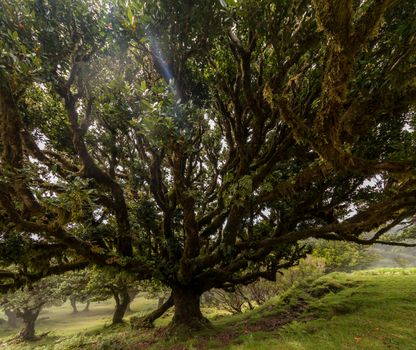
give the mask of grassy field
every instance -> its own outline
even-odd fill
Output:
[[[59,307],[52,307],[44,309],[39,316],[39,320],[36,325],[36,332],[38,335],[49,331],[48,337],[41,341],[32,344],[13,346],[3,344],[7,348],[26,349],[39,348],[39,345],[50,344],[54,341],[59,341],[66,337],[70,338],[75,335],[102,330],[108,327],[111,322],[112,313],[114,309],[114,302],[111,300],[105,302],[91,303],[90,307],[90,311],[73,314],[69,302]],[[133,315],[143,315],[153,310],[157,305],[157,301],[146,299],[142,297],[136,297],[131,306],[132,313],[127,314],[126,321]],[[9,329],[5,327],[0,327],[0,348],[5,340],[16,334],[17,330]],[[6,319],[6,316],[0,312],[0,318]],[[82,304],[78,306],[81,311],[83,306]]]
[[[132,331],[127,324],[115,328],[104,326],[109,323],[113,306],[110,302],[92,305],[92,312],[73,316],[68,305],[47,310],[41,316],[50,319],[39,321],[38,333],[53,330],[46,338],[34,343],[14,345],[7,344],[3,347],[12,350],[32,349],[65,350],[69,349],[114,350],[122,349],[177,350],[214,349],[237,350],[292,350],[339,349],[352,350],[405,349],[416,350],[416,269],[412,269],[382,269],[356,272],[352,274],[335,273],[294,286],[283,295],[276,297],[263,306],[253,311],[234,316],[219,316],[216,310],[204,309],[205,313],[212,321],[214,328],[197,334],[190,339],[166,338],[163,326],[169,322],[169,315],[159,321],[155,330]],[[139,297],[133,304],[136,315],[144,313],[155,307],[155,303]],[[0,330],[0,344],[12,336],[10,331]]]

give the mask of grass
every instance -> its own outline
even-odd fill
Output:
[[[82,333],[89,334],[95,331],[100,332],[104,327],[108,327],[111,323],[111,319],[114,308],[114,302],[110,300],[103,302],[91,303],[90,311],[86,312],[81,311],[76,314],[72,314],[72,308],[68,302],[58,307],[45,308],[39,315],[39,320],[36,325],[36,333],[41,334],[45,332],[49,332],[48,337],[36,343],[37,347],[49,345],[52,343],[58,342],[64,337],[72,337],[80,333],[82,338]],[[131,307],[133,312],[127,315],[126,321],[133,315],[143,315],[153,310],[157,305],[157,301],[146,299],[143,297],[136,297],[133,301]],[[0,349],[2,343],[16,334],[18,330],[9,329],[5,327],[0,327]],[[7,349],[31,349],[35,346],[32,344],[13,346],[7,344]],[[0,312],[0,318],[6,319],[5,315]]]
[[[363,271],[349,275],[345,274],[333,274],[317,280],[316,287],[323,282],[339,284],[341,289],[336,293],[331,292],[323,297],[313,299],[303,317],[312,319],[305,322],[293,322],[274,333],[263,337],[259,334],[250,334],[240,337],[241,344],[234,344],[223,348],[232,350],[247,349],[299,350],[320,349],[358,349],[362,350],[393,349],[416,349],[416,325],[414,321],[416,317],[416,269],[382,269],[384,270]]]
[[[215,328],[196,334],[192,339],[163,338],[163,328],[139,332],[131,331],[127,324],[114,328],[103,326],[109,323],[113,305],[106,303],[92,306],[91,314],[72,316],[70,307],[52,308],[42,315],[51,319],[39,321],[38,332],[54,329],[52,333],[40,342],[22,345],[8,346],[10,350],[35,349],[52,350],[87,349],[96,350],[138,349],[161,350],[171,349],[278,350],[288,350],[343,349],[347,350],[416,349],[416,269],[381,269],[355,272],[351,274],[335,273],[293,287],[283,295],[274,298],[260,308],[240,315],[222,316],[212,309],[205,309]],[[141,298],[134,301],[133,308],[140,313],[144,313],[155,306],[155,302]],[[0,330],[0,343],[12,334],[4,330]],[[158,326],[165,326],[169,321],[170,315],[158,321]]]

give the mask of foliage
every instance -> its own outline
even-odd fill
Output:
[[[29,308],[27,309],[56,305],[61,305],[64,301],[64,295],[61,294],[60,287],[60,279],[55,276],[51,276],[18,290],[9,292],[9,293],[2,296],[2,301],[1,305],[3,309],[7,308],[12,310]]]
[[[254,307],[262,305],[273,297],[285,293],[295,285],[302,285],[319,277],[324,274],[327,269],[326,260],[313,254],[309,255],[305,258],[300,260],[297,266],[293,266],[284,270],[277,276],[275,281],[260,280],[244,286],[237,286],[232,290],[225,290],[213,289],[203,294],[203,303],[209,306],[227,310],[231,313],[241,313],[246,310],[253,310]]]
[[[365,269],[372,265],[379,257],[376,253],[372,251],[367,247],[352,243],[342,242],[331,242],[319,241],[314,245],[313,256],[324,259],[326,272],[339,271],[347,271]]]
[[[253,308],[252,302],[244,293],[241,287],[236,287],[234,291],[226,291],[219,289],[214,289],[204,293],[203,298],[203,303],[210,307],[214,307],[224,309],[232,314],[241,313],[243,312],[243,308]]]
[[[90,296],[90,301],[103,301],[110,298],[114,298],[116,306],[114,311],[112,323],[115,324],[122,323],[125,314],[131,302],[138,293],[140,289],[140,285],[137,281],[134,276],[125,272],[111,269],[99,269],[97,268],[89,271],[88,281],[87,284],[84,288],[85,292]]]
[[[42,308],[49,305],[61,305],[64,301],[64,296],[60,293],[60,280],[56,276],[52,276],[43,279],[35,283],[5,295],[0,300],[0,306],[5,310],[12,310],[16,313],[17,317],[22,319],[24,327],[18,336],[23,340],[31,340],[35,339],[35,323]]]
[[[77,312],[76,303],[78,301],[83,303],[87,302],[88,303],[92,297],[94,291],[87,288],[90,278],[91,271],[88,269],[77,271],[71,271],[64,274],[60,277],[60,283],[59,287],[61,295],[67,299],[71,300],[72,307],[74,312]]]
[[[174,326],[198,324],[204,319],[199,309],[200,294],[213,288],[231,288],[263,278],[274,280],[278,271],[296,264],[311,249],[302,242],[309,238],[354,242],[367,245],[380,242],[392,245],[412,245],[413,236],[406,243],[382,239],[390,229],[415,216],[415,76],[415,1],[330,0],[296,1],[275,0],[208,1],[176,1],[4,0],[0,6],[0,250],[6,254],[0,258],[2,291],[48,275],[97,265],[134,275],[137,280],[156,280],[172,289],[175,306]]]

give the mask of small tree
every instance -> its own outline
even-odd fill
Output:
[[[64,300],[59,289],[59,280],[55,277],[48,277],[14,292],[6,294],[3,298],[1,305],[4,310],[14,310],[16,316],[23,321],[23,327],[17,338],[24,341],[33,340],[37,338],[35,335],[35,324],[40,312],[45,305],[52,305],[61,304]]]
[[[295,283],[314,279],[326,272],[326,266],[325,259],[321,257],[317,257],[311,254],[300,260],[297,265],[281,271],[276,277],[275,282],[262,279],[247,285],[240,285],[228,290],[220,289],[213,289],[203,294],[203,300],[206,305],[220,308],[228,311],[232,313],[240,313],[247,309],[253,309],[255,305],[261,305],[274,296],[282,293],[289,289]]]
[[[349,242],[329,241],[320,240],[315,243],[312,255],[315,257],[324,259],[326,273],[337,270],[340,271],[350,271],[354,269],[361,269],[369,266],[376,261],[377,257],[378,257],[376,253],[372,251],[368,247]]]
[[[131,296],[136,295],[140,287],[134,277],[129,274],[117,271],[106,269],[94,269],[90,271],[90,276],[86,290],[91,297],[91,301],[102,301],[113,297],[115,301],[115,308],[112,319],[112,323],[113,325],[121,323],[132,299]]]
[[[269,281],[262,279],[254,283],[248,285],[243,288],[244,293],[248,299],[254,301],[257,305],[261,305],[278,293],[279,289],[279,285],[275,282]]]
[[[93,291],[89,290],[87,286],[91,277],[91,270],[87,269],[83,269],[85,270],[73,271],[66,273],[60,277],[60,289],[63,295],[67,297],[73,310],[73,314],[78,313],[77,302],[81,302],[86,303],[84,311],[88,311],[89,309],[90,300],[92,296]]]
[[[233,291],[227,291],[220,289],[214,289],[209,291],[204,294],[203,300],[205,300],[206,304],[210,306],[214,306],[226,310],[231,313],[234,314],[242,313],[245,305],[246,305],[251,309],[253,309],[251,302],[244,293],[241,287],[237,286]]]

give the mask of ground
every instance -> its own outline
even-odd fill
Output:
[[[235,316],[220,316],[217,310],[204,309],[205,313],[212,321],[214,328],[196,334],[191,338],[186,339],[166,337],[165,325],[169,322],[169,316],[160,320],[154,330],[131,331],[128,324],[113,328],[104,325],[109,323],[112,305],[107,303],[92,306],[91,314],[70,315],[70,308],[66,306],[49,310],[40,316],[51,318],[39,322],[38,330],[42,333],[53,328],[56,329],[40,342],[16,345],[6,345],[9,350],[26,350],[30,349],[49,350],[85,349],[98,350],[138,349],[161,350],[206,350],[213,349],[236,350],[316,350],[346,349],[367,350],[389,349],[412,350],[416,348],[416,269],[412,269],[383,269],[355,272],[351,274],[337,273],[331,274],[314,281],[308,281],[295,286],[284,294],[272,299],[265,305],[253,311]],[[137,315],[142,314],[154,307],[156,302],[138,298],[132,306]],[[11,333],[3,330],[0,334],[0,344],[10,338]]]

